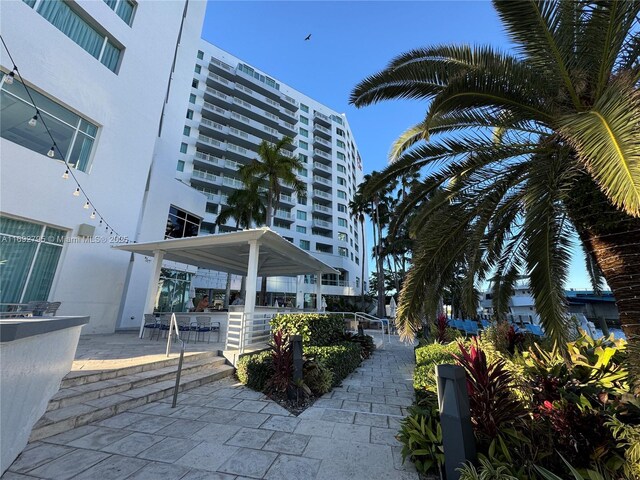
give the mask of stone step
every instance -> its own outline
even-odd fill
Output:
[[[71,387],[62,388],[53,396],[48,405],[47,412],[81,403],[85,403],[111,395],[124,392],[167,380],[175,380],[177,365],[172,365],[160,368],[153,369],[100,381],[87,383]],[[193,356],[185,358],[182,371],[183,376],[202,371],[225,363],[225,358],[215,356],[193,361]]]
[[[71,405],[47,412],[36,424],[32,430],[29,441],[32,442],[94,422],[106,419],[123,412],[151,402],[157,401],[173,394],[175,383],[175,378],[133,389],[120,393],[116,393],[82,403]],[[232,366],[219,363],[212,368],[186,375],[182,374],[179,390],[180,392],[233,375],[234,370]]]
[[[173,358],[163,358],[159,360],[136,364],[128,367],[124,367],[116,369],[95,371],[85,371],[79,370],[71,372],[65,376],[61,383],[61,388],[67,388],[116,378],[122,376],[130,375],[171,366],[177,366],[179,359],[179,355],[173,354]],[[205,352],[193,353],[185,352],[184,360],[190,362],[218,357],[218,352]]]

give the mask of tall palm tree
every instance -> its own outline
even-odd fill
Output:
[[[466,254],[469,272],[465,285],[465,299],[471,305],[474,282],[493,280],[495,311],[504,312],[508,293],[520,272],[528,273],[536,307],[547,333],[559,342],[565,337],[565,286],[573,237],[583,245],[591,281],[598,286],[604,277],[614,293],[626,335],[640,334],[640,188],[640,76],[638,20],[640,1],[522,1],[494,0],[494,5],[517,52],[500,52],[488,46],[437,46],[413,50],[394,59],[386,69],[363,80],[352,92],[351,100],[358,108],[387,99],[410,98],[429,101],[425,118],[400,136],[392,150],[393,162],[369,188],[373,191],[411,168],[430,168],[426,182],[401,204],[399,217],[418,207],[411,231],[416,241],[412,268],[403,288],[398,314],[403,335],[411,337],[425,303],[434,303],[461,256]]]
[[[349,208],[352,216],[358,219],[360,226],[360,233],[363,243],[361,265],[361,304],[364,308],[365,292],[365,266],[367,262],[365,262],[366,249],[365,234],[365,215],[367,206],[367,202],[364,201],[360,192],[358,190],[349,204]]]
[[[225,225],[231,218],[235,218],[235,228],[249,229],[255,224],[261,225],[265,223],[266,217],[266,209],[263,196],[260,192],[257,182],[253,182],[244,189],[234,191],[227,199],[227,206],[222,209],[216,219],[216,225]],[[231,274],[227,273],[224,307],[227,308],[229,303],[231,280]]]
[[[266,185],[267,193],[266,225],[272,227],[274,217],[279,205],[283,182],[291,185],[296,195],[304,195],[306,191],[306,185],[296,177],[296,173],[303,167],[302,162],[296,157],[285,152],[285,148],[292,144],[292,139],[286,136],[274,144],[265,140],[261,142],[258,151],[258,158],[239,168],[238,173],[246,184],[253,182]],[[264,304],[267,286],[267,279],[263,275],[259,300],[259,304]]]

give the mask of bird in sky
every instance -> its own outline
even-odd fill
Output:
[[[310,34],[303,40],[307,41],[311,39],[312,34]]]

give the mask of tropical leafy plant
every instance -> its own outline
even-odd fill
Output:
[[[500,433],[524,417],[525,413],[523,406],[511,391],[513,379],[501,360],[488,364],[485,354],[474,339],[468,351],[463,343],[459,344],[460,353],[454,356],[460,366],[464,368],[467,374],[467,388],[469,395],[469,403],[472,423],[476,436],[481,443],[488,444],[498,437]]]
[[[271,377],[267,382],[266,387],[269,391],[281,394],[288,393],[293,381],[293,354],[292,345],[282,331],[278,331],[273,334],[273,339],[271,344],[272,350],[271,354],[272,360],[272,367],[273,373]]]
[[[629,255],[640,243],[640,96],[638,89],[640,75],[638,21],[640,1],[494,0],[494,6],[517,52],[509,54],[488,46],[447,45],[416,49],[394,58],[386,69],[363,80],[351,93],[351,102],[359,108],[388,99],[406,98],[429,101],[425,118],[402,134],[392,148],[391,165],[363,189],[364,198],[371,198],[407,172],[422,169],[429,172],[419,188],[414,188],[398,207],[388,236],[393,236],[397,224],[412,215],[410,230],[414,242],[413,263],[401,291],[397,320],[401,335],[411,338],[420,325],[423,312],[435,311],[445,285],[461,262],[468,266],[463,295],[468,308],[475,310],[474,286],[485,280],[492,280],[494,310],[504,316],[515,280],[526,273],[545,332],[561,347],[567,337],[564,288],[574,239],[580,242],[593,284],[601,287],[603,277],[614,292],[626,336],[640,332],[640,299],[628,282],[640,275],[640,257]]]
[[[330,391],[333,383],[333,373],[320,362],[312,358],[305,359],[303,366],[303,378],[304,382],[308,387],[312,393],[319,396]]]
[[[440,343],[444,343],[448,340],[447,337],[447,333],[448,321],[446,315],[442,312],[437,314],[435,322],[434,338],[436,342]]]
[[[410,457],[419,472],[424,473],[436,471],[442,475],[442,469],[444,462],[444,452],[442,444],[442,432],[437,412],[418,407],[411,407],[409,414],[401,423],[401,428],[397,437],[403,446],[401,451],[403,462]]]
[[[459,480],[520,480],[519,477],[513,476],[506,465],[494,465],[488,458],[483,455],[479,455],[478,459],[479,465],[478,470],[473,464],[469,463],[464,464],[459,470],[460,474]]]

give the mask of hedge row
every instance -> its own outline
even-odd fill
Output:
[[[303,346],[317,346],[332,345],[343,340],[344,332],[344,319],[341,315],[321,314],[312,313],[310,314],[304,314],[278,315],[271,320],[272,332],[282,331],[286,336],[297,335],[302,335]]]
[[[360,365],[362,357],[362,349],[359,343],[351,342],[342,342],[331,346],[314,346],[304,347],[304,355],[308,358],[313,358],[333,373],[332,386],[336,386]],[[237,365],[237,376],[240,382],[257,391],[264,391],[267,381],[272,374],[271,359],[272,352],[269,350],[245,355],[240,358]]]
[[[441,364],[450,364],[454,363],[453,355],[460,351],[456,341],[448,344],[443,344],[433,343],[420,347],[415,350],[416,360],[416,366],[414,370],[413,381],[413,385],[418,399],[423,398],[431,393],[436,393],[436,385],[435,366]]]
[[[311,346],[304,349],[305,356],[313,357],[333,372],[333,386],[336,386],[360,365],[362,358],[362,349],[359,343],[352,342],[342,342],[338,344],[329,346]]]

